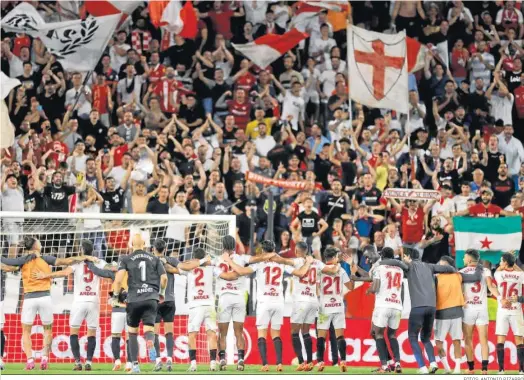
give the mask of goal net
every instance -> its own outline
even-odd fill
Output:
[[[31,236],[39,239],[42,245],[42,254],[65,258],[78,255],[81,239],[88,239],[93,242],[95,251],[93,255],[115,266],[120,256],[128,254],[130,231],[138,229],[146,232],[150,239],[148,251],[157,237],[167,241],[167,254],[182,261],[191,259],[194,248],[204,248],[210,256],[221,255],[223,236],[236,234],[235,216],[201,215],[104,214],[60,213],[27,213],[1,212],[0,248],[2,257],[18,257],[25,254],[22,245],[25,236]],[[22,335],[21,314],[24,296],[20,272],[1,273],[3,302],[1,306],[5,319],[3,329],[6,339],[3,361],[8,362],[23,362],[27,359],[22,346]],[[49,361],[57,363],[74,362],[69,340],[69,317],[73,300],[73,275],[66,278],[56,278],[52,280],[51,292],[53,319],[53,338]],[[175,295],[176,314],[174,324],[174,362],[188,363],[187,313],[186,276],[175,275]],[[114,360],[111,349],[111,307],[108,302],[112,283],[111,279],[100,279],[100,321],[96,336],[97,345],[93,362],[110,363]],[[38,359],[43,354],[43,327],[38,314],[32,326],[31,334],[33,357]],[[209,362],[208,346],[205,332],[203,328],[197,338],[197,361]],[[78,334],[82,359],[86,358],[87,338],[87,328],[84,322]],[[139,340],[139,357],[141,361],[147,360],[145,341],[141,333]],[[167,355],[163,325],[161,324],[160,339],[160,354],[164,359]],[[121,341],[121,359],[126,360],[125,331]],[[53,267],[54,272],[65,268]]]

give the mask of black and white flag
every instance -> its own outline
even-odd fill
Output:
[[[46,23],[35,8],[27,3],[21,3],[1,20],[1,27],[6,31],[22,33],[26,33],[35,38],[39,38],[50,52],[56,55],[65,70],[86,71],[94,69],[121,18],[121,14],[117,14],[99,17],[89,17],[84,20],[78,20],[50,23]]]

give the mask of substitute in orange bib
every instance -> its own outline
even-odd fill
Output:
[[[463,307],[465,303],[462,287],[462,283],[472,283],[480,281],[482,277],[482,266],[478,265],[473,274],[461,273],[438,274],[436,277],[436,309],[435,338],[439,356],[446,372],[451,374],[451,371],[444,348],[444,343],[447,335],[450,334],[453,342],[455,358],[461,358],[461,343],[463,336],[462,329]],[[455,261],[449,256],[442,256],[438,265],[455,267]],[[456,361],[454,374],[460,374],[460,359]]]
[[[51,274],[51,266],[66,266],[86,260],[94,260],[97,258],[91,257],[79,256],[66,259],[49,256],[41,256],[41,250],[42,246],[39,240],[30,236],[24,238],[23,248],[29,255],[23,257],[24,261],[17,264],[3,259],[4,263],[10,265],[18,265],[21,267],[24,296],[21,319],[23,331],[22,339],[24,351],[27,357],[26,370],[30,370],[34,369],[35,365],[32,355],[32,351],[31,330],[37,313],[39,314],[44,330],[44,345],[40,367],[42,371],[48,369],[48,356],[51,349],[52,337],[53,307],[50,293],[51,287],[51,278],[45,278],[39,279],[32,276],[33,272],[40,272],[47,274]]]

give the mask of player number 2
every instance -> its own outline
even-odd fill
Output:
[[[398,288],[402,287],[401,286],[401,274],[399,273],[390,272],[386,272],[386,275],[388,283],[387,287],[388,289],[392,289],[393,287]]]
[[[89,283],[93,281],[94,276],[93,272],[89,269],[87,264],[84,264],[84,275],[83,279],[85,283]]]
[[[204,286],[204,282],[202,280],[204,274],[203,269],[199,268],[197,268],[194,270],[195,276],[196,274],[195,281],[195,286],[198,287]]]
[[[141,261],[139,264],[139,266],[141,274],[141,281],[144,282],[146,281],[146,263],[145,261]]]
[[[278,286],[280,285],[280,281],[279,280],[281,276],[282,272],[280,268],[278,267],[265,267],[264,270],[265,275],[266,285]]]
[[[323,280],[324,285],[325,283],[323,290],[324,295],[331,295],[334,293],[331,289],[334,283],[335,285],[335,294],[340,294],[340,278],[341,277],[338,276],[334,277],[324,277]]]
[[[502,288],[502,298],[507,298],[518,295],[518,289],[516,288],[517,284],[515,283],[508,284],[507,282],[503,282],[500,284]]]

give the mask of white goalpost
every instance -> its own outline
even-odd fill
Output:
[[[93,255],[115,266],[120,256],[128,254],[130,230],[136,228],[147,231],[152,243],[157,237],[167,241],[167,255],[175,257],[182,261],[191,259],[194,248],[202,248],[213,257],[222,254],[222,238],[227,235],[236,236],[236,219],[234,215],[164,215],[142,214],[109,214],[25,212],[0,212],[1,227],[0,234],[0,259],[19,257],[25,254],[21,244],[26,236],[38,238],[42,245],[42,254],[65,258],[78,255],[81,240],[86,239],[93,241],[95,250]],[[1,272],[3,301],[1,310],[5,317],[3,329],[6,339],[4,362],[25,362],[26,358],[22,348],[21,312],[24,299],[21,272],[7,273]],[[56,278],[52,280],[51,291],[53,318],[53,339],[49,361],[57,363],[70,363],[74,361],[69,342],[69,317],[73,300],[73,275],[68,278]],[[175,275],[175,288],[174,292],[176,311],[174,326],[174,363],[189,363],[187,328],[186,281],[184,276]],[[111,307],[108,302],[112,281],[103,278],[100,285],[100,326],[97,332],[97,346],[93,362],[108,363],[113,362],[111,347]],[[42,356],[43,340],[43,328],[38,315],[33,325],[31,336],[34,358]],[[208,363],[209,359],[206,334],[203,328],[197,338],[197,361]],[[79,334],[82,360],[86,357],[87,330],[84,321]],[[161,326],[160,337],[160,353],[163,358],[167,355],[164,333]],[[139,338],[139,358],[145,361],[147,355],[144,340]],[[125,358],[125,344],[122,338],[121,353]],[[54,266],[54,270],[64,269]]]

